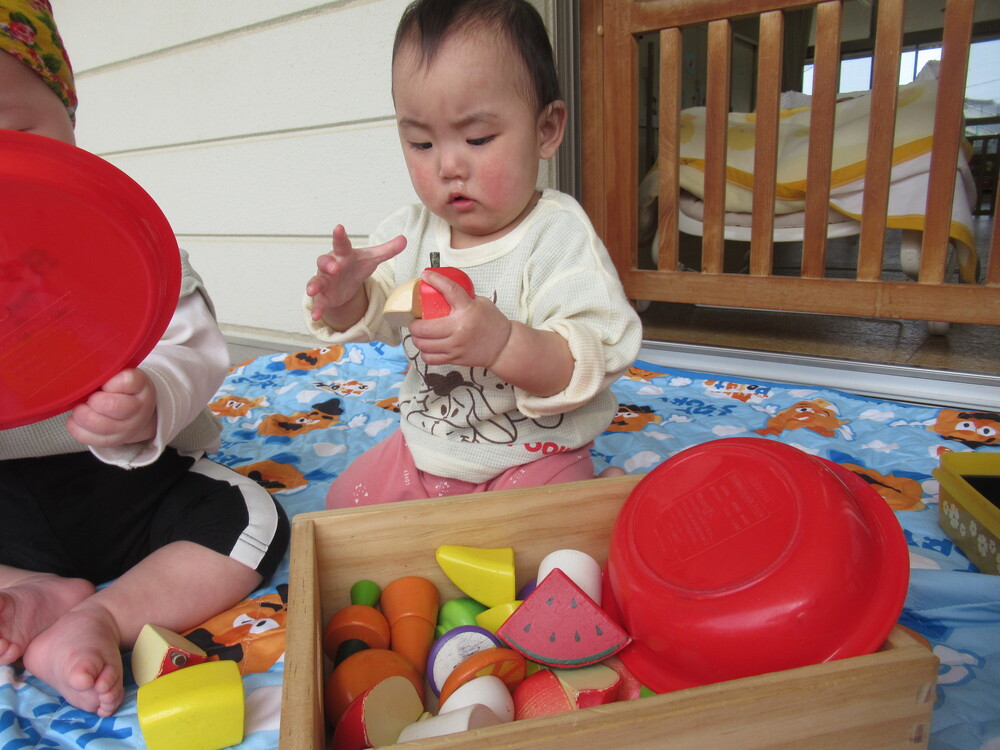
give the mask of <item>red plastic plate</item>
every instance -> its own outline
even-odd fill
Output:
[[[137,183],[113,165],[88,152],[53,139],[12,131],[0,131],[0,429],[9,429],[60,414],[80,403],[118,371],[141,363],[168,326],[179,296],[181,276],[179,249],[170,226],[157,204]]]

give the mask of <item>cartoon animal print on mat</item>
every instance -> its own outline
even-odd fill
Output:
[[[295,352],[287,355],[283,359],[271,362],[267,368],[273,370],[306,371],[320,369],[328,365],[339,362],[343,357],[345,352],[345,347],[340,345],[332,345],[323,347]]]
[[[619,404],[617,411],[607,429],[612,432],[633,432],[640,431],[648,425],[662,423],[662,417],[654,412],[652,407],[633,404]]]
[[[253,409],[268,406],[269,402],[266,396],[254,398],[226,395],[221,395],[208,405],[214,415],[221,418],[234,418],[246,416]]]
[[[1000,413],[984,411],[970,411],[947,409],[942,409],[933,424],[928,426],[928,429],[939,434],[947,440],[957,441],[969,448],[974,450],[980,447],[997,445],[1000,438]]]
[[[835,405],[823,398],[800,401],[782,410],[767,420],[766,427],[753,431],[763,436],[780,434],[785,431],[807,429],[826,437],[834,437],[836,432],[848,424],[850,420],[843,420],[838,417],[839,411]]]
[[[339,422],[340,415],[344,412],[340,399],[331,399],[314,405],[309,412],[297,412],[291,415],[271,414],[264,418],[258,427],[259,434],[266,436],[296,437],[317,430],[325,429]]]
[[[186,638],[202,649],[213,659],[236,661],[243,675],[268,671],[285,652],[285,629],[287,613],[288,584],[278,584],[274,593],[246,599],[185,634]]]
[[[272,494],[292,492],[308,485],[309,481],[301,471],[291,464],[277,462],[269,459],[242,466],[232,466],[233,470],[253,480],[266,489]]]
[[[892,510],[911,511],[923,509],[925,505],[922,501],[923,490],[920,482],[913,478],[902,476],[887,475],[866,467],[852,463],[842,463],[841,466],[853,472],[872,487],[887,503]]]
[[[312,384],[315,388],[342,396],[359,396],[363,395],[372,389],[375,384],[369,381],[368,382],[351,379],[353,380],[328,382],[314,381]]]

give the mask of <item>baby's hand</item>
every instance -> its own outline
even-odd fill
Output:
[[[364,282],[375,270],[380,263],[402,252],[406,245],[406,239],[402,235],[375,247],[354,249],[343,226],[338,224],[333,231],[333,247],[330,253],[320,256],[317,260],[318,273],[306,284],[306,294],[313,298],[312,319],[318,321],[329,311],[335,311],[353,301]]]
[[[420,277],[443,294],[452,310],[446,317],[425,320],[415,320],[410,323],[409,330],[414,346],[420,351],[425,362],[430,365],[452,364],[473,367],[491,367],[500,357],[510,338],[512,323],[491,301],[483,297],[470,298],[467,292],[455,282],[441,274],[428,269]]]
[[[155,387],[147,375],[138,369],[127,369],[116,374],[82,404],[74,409],[67,422],[67,431],[78,442],[95,447],[114,447],[146,441],[154,437],[156,430],[156,394]]]

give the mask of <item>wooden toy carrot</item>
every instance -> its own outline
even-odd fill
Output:
[[[394,580],[383,589],[380,599],[380,605],[390,627],[390,642],[392,650],[408,658],[422,675],[425,671],[428,657],[435,635],[440,598],[437,588],[427,579],[415,576],[408,576]]]

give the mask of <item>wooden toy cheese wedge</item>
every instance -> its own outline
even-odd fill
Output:
[[[240,744],[244,736],[245,699],[242,679],[236,662],[229,660],[200,663],[165,675],[139,687],[137,694],[137,716],[147,748],[151,750],[215,750]]]
[[[137,685],[141,686],[160,676],[173,672],[184,667],[206,662],[209,658],[204,650],[179,634],[157,625],[147,624],[142,628],[133,648],[131,656],[131,664],[134,678]]]

